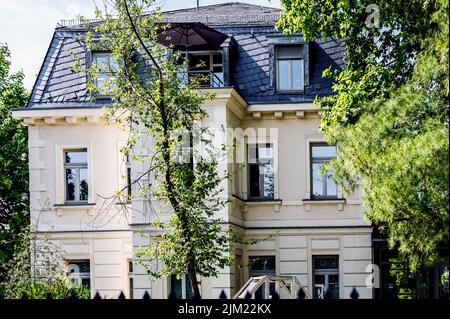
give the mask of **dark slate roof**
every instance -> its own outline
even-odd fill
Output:
[[[167,22],[202,22],[219,31],[233,37],[236,43],[235,57],[231,69],[231,83],[241,95],[245,99],[250,103],[271,103],[308,102],[313,101],[316,95],[322,96],[332,94],[330,81],[321,77],[323,70],[330,66],[337,68],[343,67],[343,43],[332,39],[314,41],[310,43],[310,85],[306,87],[304,94],[276,94],[275,90],[269,86],[269,55],[266,35],[276,33],[281,34],[274,26],[279,17],[280,9],[240,3],[227,3],[196,8],[168,11],[164,13]],[[84,62],[86,56],[85,47],[76,37],[78,33],[83,31],[75,21],[67,21],[60,24],[56,29],[30,98],[28,107],[76,106],[104,104],[108,101],[101,101],[91,102],[86,90],[86,76],[85,72],[73,73],[71,67],[75,62],[74,54]]]
[[[245,99],[250,103],[312,102],[317,95],[323,96],[333,94],[331,87],[332,83],[331,79],[326,79],[322,78],[322,73],[327,67],[342,68],[344,64],[343,57],[343,44],[339,41],[331,39],[325,40],[320,40],[310,43],[309,60],[309,86],[306,86],[303,94],[277,94],[275,88],[270,86],[269,82],[270,78],[269,69],[269,54],[266,35],[277,33],[274,29],[269,30],[266,28],[245,28],[229,32],[237,42],[237,49],[236,60],[231,71],[233,83],[232,84]],[[227,31],[224,29],[216,28],[220,31]]]
[[[164,12],[164,17],[166,22],[200,22],[210,26],[231,26],[254,25],[274,25],[279,18],[280,10],[281,9],[236,2],[231,2],[229,3],[203,6],[196,8],[190,8]]]

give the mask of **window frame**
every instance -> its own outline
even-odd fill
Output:
[[[128,281],[129,299],[133,299],[134,297],[134,279],[133,275],[134,271],[134,267],[133,260],[131,259],[127,259],[127,275]]]
[[[277,276],[277,256],[273,254],[269,254],[257,255],[251,254],[247,256],[248,264],[248,278],[255,277],[266,276],[264,275],[273,276]],[[274,268],[269,270],[258,270],[252,269],[252,264],[251,260],[256,260],[262,258],[269,258],[273,259]],[[255,291],[255,298],[262,298],[265,289],[265,283],[260,288]],[[273,295],[276,290],[276,283],[269,283],[269,295]]]
[[[276,88],[276,92],[281,93],[304,92],[305,82],[305,62],[302,44],[296,45],[279,45],[275,46],[275,58]],[[280,69],[279,65],[280,61],[288,61],[288,83],[289,89],[280,89]],[[297,89],[298,88],[293,88],[293,76],[292,72],[293,66],[293,61],[300,61],[300,66],[301,74],[300,72],[301,87]],[[299,47],[300,54],[299,57],[290,56],[286,57],[279,57],[279,52],[280,48],[288,48],[292,47]]]
[[[168,276],[168,281],[169,295],[172,293],[173,279],[181,281],[181,299],[189,299],[188,296],[187,290],[189,285],[188,283],[190,280],[187,273],[184,273],[182,278],[180,279],[176,279],[176,275],[174,274]],[[190,297],[194,297],[193,296],[192,292]]]
[[[328,195],[327,190],[327,183],[328,177],[325,176],[323,183],[322,188],[324,195],[314,195],[314,174],[313,165],[316,163],[325,163],[332,159],[336,157],[329,157],[317,158],[313,157],[313,147],[323,147],[330,146],[335,147],[337,153],[337,145],[330,145],[325,142],[310,142],[309,145],[309,163],[310,185],[310,199],[317,200],[334,200],[339,199],[339,192],[338,185],[336,185],[336,195]]]
[[[225,72],[224,53],[220,50],[201,50],[197,51],[193,51],[181,52],[186,58],[186,54],[189,61],[190,56],[208,56],[209,62],[209,70],[196,70],[194,66],[188,66],[188,70],[183,70],[178,73],[177,76],[183,76],[183,81],[189,81],[189,76],[197,74],[215,74],[214,67],[222,67],[222,79],[218,78],[222,83],[217,86],[213,85],[214,80],[213,76],[209,78],[209,85],[201,85],[198,87],[205,88],[218,88],[225,87]],[[221,63],[214,63],[214,55],[221,55]]]
[[[69,204],[76,204],[80,203],[84,204],[89,202],[91,188],[90,190],[90,184],[91,184],[90,180],[89,163],[89,155],[88,148],[72,148],[70,149],[63,149],[63,165],[64,187],[64,203]],[[68,188],[67,173],[67,169],[75,169],[77,173],[76,176],[75,187],[74,192],[75,200],[68,200]],[[80,169],[86,169],[87,173],[87,182],[88,190],[87,197],[84,201],[80,199]],[[66,153],[70,152],[86,152],[86,163],[66,163]]]
[[[89,288],[92,289],[92,285],[91,266],[91,260],[89,259],[66,259],[67,267],[71,264],[84,263],[88,263],[89,265],[89,272],[80,272],[76,273],[79,274],[76,276],[69,272],[67,276],[68,279],[75,278],[79,278],[80,280],[80,284],[82,284],[82,280],[85,279],[89,279]]]
[[[329,290],[329,276],[331,275],[338,276],[338,290],[337,288],[338,296],[338,300],[340,297],[341,282],[340,269],[340,257],[337,253],[336,255],[312,255],[312,283],[313,293],[312,295],[313,299],[323,299],[321,298],[315,298],[315,284],[316,286],[315,277],[317,275],[321,275],[325,276],[325,288]],[[337,259],[338,264],[338,268],[316,269],[315,266],[315,261],[318,259]],[[326,294],[326,292],[323,293]]]
[[[306,40],[300,35],[296,34],[288,36],[284,35],[276,34],[266,34],[268,48],[269,58],[269,87],[274,90],[276,94],[304,94],[306,89],[309,85],[310,81],[309,76],[310,71],[309,68],[309,49],[310,43]],[[276,53],[276,47],[283,46],[292,46],[294,45],[301,45],[303,48],[303,61],[304,59],[303,68],[304,71],[303,76],[303,91],[283,91],[281,92],[277,91]]]
[[[125,159],[126,177],[126,183],[127,201],[131,201],[132,197],[132,175],[131,177],[132,172],[132,168],[131,163],[130,154],[127,154]]]
[[[109,50],[103,49],[99,49],[97,50],[92,50],[88,52],[86,66],[87,64],[90,68],[95,61],[95,57],[93,57],[97,54],[105,54],[103,55],[109,54],[111,58],[112,52]],[[98,93],[94,94],[95,98],[99,100],[109,100],[112,98],[111,95],[102,93],[102,91],[98,86],[97,82],[97,78],[93,78],[90,80],[92,80],[95,86],[99,91]],[[106,74],[105,76],[109,77],[111,76]]]
[[[275,165],[274,163],[275,159],[275,148],[274,143],[270,142],[266,142],[262,143],[254,142],[256,143],[246,142],[246,150],[247,178],[247,191],[248,197],[247,195],[248,200],[253,201],[271,201],[275,200],[276,196],[276,183],[275,178],[276,180]],[[259,155],[258,158],[258,163],[249,163],[249,149],[251,145],[258,147],[258,145],[264,145],[268,146],[269,145],[272,149],[272,158],[269,163],[272,165],[273,177],[273,197],[265,196],[251,196],[251,170],[249,166],[254,165],[259,167],[262,164],[268,164],[266,163],[259,163]],[[261,194],[261,182],[259,185],[260,189]],[[261,178],[261,174],[260,176],[259,178]]]

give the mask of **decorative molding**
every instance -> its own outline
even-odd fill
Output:
[[[276,111],[278,112],[274,112],[274,117],[277,119],[282,119],[283,117],[283,112],[281,111]]]
[[[65,122],[69,124],[77,124],[78,120],[77,117],[73,116],[67,116],[69,117],[65,117]]]
[[[252,115],[254,119],[261,119],[262,115],[261,116],[261,112],[253,112]]]
[[[305,116],[305,111],[296,111],[296,117],[299,118],[304,118]]]
[[[44,120],[45,124],[47,124],[51,125],[56,124],[56,118],[54,117],[45,117]]]

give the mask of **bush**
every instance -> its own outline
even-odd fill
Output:
[[[62,279],[59,279],[55,281],[50,283],[41,281],[35,282],[20,287],[15,291],[15,296],[11,296],[12,299],[21,298],[25,296],[29,299],[44,299],[50,296],[54,299],[66,299],[75,297],[78,299],[90,299],[90,288],[85,285],[77,286],[72,284],[67,281]]]

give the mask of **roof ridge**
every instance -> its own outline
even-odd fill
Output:
[[[199,8],[212,7],[217,7],[231,5],[236,4],[243,5],[247,5],[255,7],[266,8],[270,9],[281,10],[280,8],[275,7],[258,5],[254,4],[236,1],[229,1],[231,2],[213,4],[207,5],[200,5]],[[191,7],[179,9],[170,10],[166,11],[162,11],[162,13],[178,12],[188,10],[197,9],[196,5],[195,7]]]

